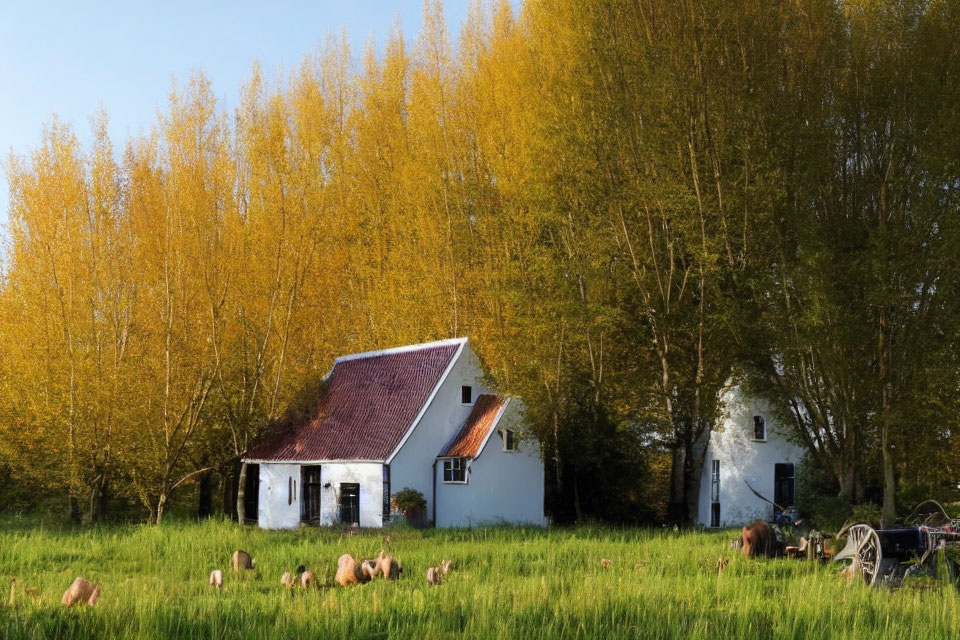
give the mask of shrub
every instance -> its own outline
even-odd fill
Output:
[[[412,488],[405,488],[392,495],[391,501],[395,508],[407,514],[414,513],[426,508],[427,503],[422,493]]]

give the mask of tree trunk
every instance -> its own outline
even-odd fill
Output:
[[[672,452],[670,499],[668,506],[668,520],[675,524],[686,524],[687,520],[686,491],[685,482],[686,450],[684,443],[678,441],[675,445]]]
[[[851,462],[841,463],[843,465],[837,474],[837,478],[840,486],[838,497],[846,500],[853,504],[857,503],[862,497],[862,484],[859,477],[860,473],[857,465]]]
[[[72,486],[69,490],[68,498],[70,519],[74,523],[80,523],[82,519],[79,502]]]
[[[156,514],[155,524],[158,525],[162,524],[162,520],[164,513],[164,508],[167,497],[166,493],[162,493],[159,497],[157,505]]]
[[[238,521],[241,525],[246,524],[246,507],[245,503],[246,493],[246,486],[247,464],[242,462],[238,476],[237,485],[236,510]]]
[[[688,454],[684,469],[685,473],[686,509],[688,523],[696,523],[699,517],[699,498],[704,461],[709,443],[711,432],[708,424],[703,424],[700,429],[699,437],[692,445],[691,450]]]
[[[198,480],[198,509],[197,511],[198,519],[204,519],[212,516],[213,491],[211,474],[209,472],[201,475]]]
[[[890,449],[889,434],[889,428],[884,420],[881,429],[881,440],[883,475],[883,498],[882,525],[886,527],[892,527],[896,520],[896,481],[893,457]]]
[[[101,472],[100,476],[95,480],[91,487],[91,492],[88,512],[87,516],[90,523],[102,521],[105,517],[108,498],[108,484],[105,472]]]
[[[236,515],[235,502],[232,489],[232,479],[231,466],[224,465],[219,471],[221,487],[221,496],[220,505],[222,514],[231,519],[235,519]]]

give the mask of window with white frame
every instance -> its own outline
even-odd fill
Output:
[[[511,430],[504,429],[499,432],[503,441],[503,451],[510,451],[514,452],[518,451],[517,440],[515,432]]]
[[[472,404],[473,402],[472,386],[468,385],[461,385],[461,404]]]
[[[443,479],[444,483],[466,483],[466,478],[467,458],[451,458],[443,461]]]
[[[758,415],[753,417],[754,425],[754,431],[753,440],[764,441],[767,439],[765,420],[763,416]]]

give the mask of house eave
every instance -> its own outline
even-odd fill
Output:
[[[497,431],[497,426],[505,413],[512,400],[512,397],[507,397],[504,402],[494,420],[489,431],[478,449],[475,458],[478,458],[484,451],[487,444],[493,433]]]
[[[241,462],[252,464],[288,464],[311,465],[368,463],[383,464],[387,461],[383,459],[318,459],[314,460],[274,459],[250,459],[244,458]]]

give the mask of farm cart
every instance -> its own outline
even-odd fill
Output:
[[[937,502],[927,501],[914,510],[915,515],[923,505],[934,505],[936,510],[922,518],[918,524],[889,529],[877,529],[867,524],[854,524],[847,529],[847,540],[845,548],[834,556],[834,561],[850,561],[852,573],[861,577],[865,584],[897,585],[904,577],[926,575],[952,579],[958,575],[956,558],[960,555],[960,519],[951,519]]]

